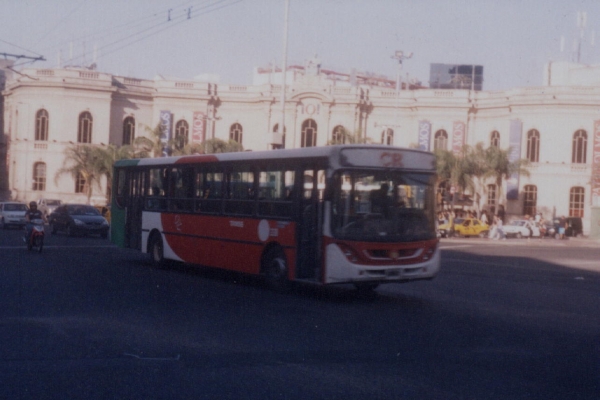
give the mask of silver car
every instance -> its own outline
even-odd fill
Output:
[[[0,226],[5,229],[10,226],[22,227],[26,225],[25,214],[28,208],[26,204],[18,202],[4,202],[0,204]]]
[[[47,217],[57,208],[62,205],[62,204],[61,200],[53,199],[47,199],[43,198],[38,200],[38,209]]]

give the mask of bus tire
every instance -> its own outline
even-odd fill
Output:
[[[286,291],[289,287],[287,262],[284,254],[282,250],[277,248],[274,248],[267,253],[263,262],[263,271],[267,285],[274,290],[280,292]]]
[[[149,251],[153,265],[157,267],[164,267],[166,263],[164,257],[164,248],[161,236],[157,232],[151,236],[149,247]]]

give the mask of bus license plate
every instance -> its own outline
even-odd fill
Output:
[[[394,269],[390,270],[386,270],[386,276],[389,277],[395,277],[400,276],[400,270],[398,269]]]

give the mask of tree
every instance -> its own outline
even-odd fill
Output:
[[[90,200],[95,186],[101,189],[101,179],[105,172],[105,165],[102,153],[97,146],[91,145],[71,145],[64,150],[65,157],[63,161],[63,165],[57,172],[55,176],[55,182],[57,182],[60,176],[67,174],[72,176],[75,182],[81,178],[85,181],[84,191],[87,197],[87,204],[90,204]]]
[[[447,181],[452,186],[459,189],[464,193],[468,190],[473,190],[475,186],[471,173],[470,159],[467,155],[469,152],[469,146],[464,146],[461,154],[457,155],[450,151],[437,149],[435,152],[436,158],[436,166],[438,178],[438,184]]]
[[[202,145],[204,149],[204,153],[209,154],[217,153],[238,152],[244,151],[243,146],[239,143],[232,140],[226,141],[216,138],[206,140]]]
[[[362,129],[359,129],[352,133],[345,128],[343,126],[340,131],[336,132],[342,136],[339,138],[333,138],[327,142],[328,145],[351,144],[364,144],[371,143],[371,139],[362,135]]]
[[[500,204],[503,181],[508,179],[514,172],[524,176],[529,177],[530,175],[528,168],[529,165],[529,161],[525,159],[521,159],[511,162],[510,159],[510,148],[504,150],[494,146],[490,146],[485,151],[485,161],[488,167],[485,174],[485,178],[493,178],[497,188],[497,195],[496,204]]]

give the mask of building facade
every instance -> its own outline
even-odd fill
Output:
[[[25,69],[8,81],[3,92],[4,106],[2,145],[6,150],[1,173],[6,178],[7,196],[22,201],[52,198],[81,202],[86,200],[82,180],[56,173],[63,165],[65,147],[79,143],[123,145],[131,143],[135,137],[144,136],[159,123],[167,123],[172,135],[185,135],[191,143],[213,138],[238,141],[247,150],[320,146],[353,138],[360,141],[431,150],[442,148],[449,150],[479,143],[513,149],[514,157],[531,160],[530,176],[513,176],[502,189],[489,182],[480,203],[483,208],[497,207],[495,195],[500,191],[508,216],[542,212],[546,218],[563,215],[582,216],[586,233],[590,230],[592,205],[600,205],[600,189],[597,184],[600,166],[600,85],[566,84],[555,75],[552,81],[546,76],[559,66],[549,66],[544,74],[545,86],[520,88],[497,92],[422,88],[413,82],[396,91],[396,82],[370,74],[343,74],[321,69],[317,60],[310,60],[304,67],[291,67],[286,74],[284,135],[277,134],[281,116],[282,73],[271,69],[256,69],[254,83],[246,86],[158,77],[152,80],[121,77],[85,69]],[[106,203],[106,182],[101,190],[95,189],[92,203]]]

